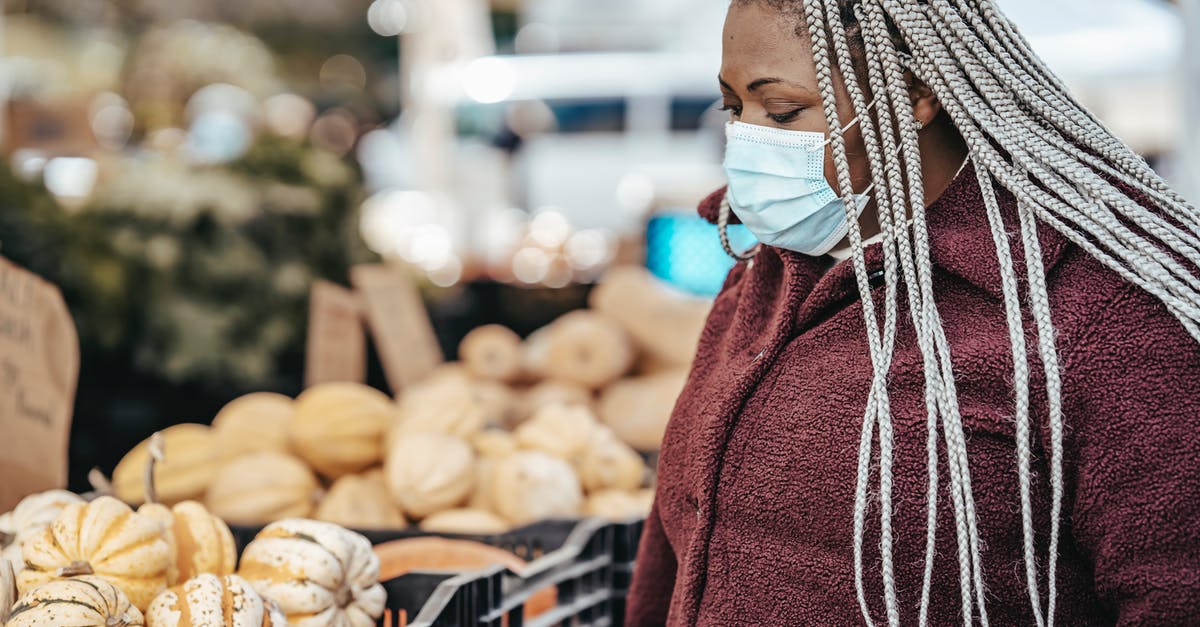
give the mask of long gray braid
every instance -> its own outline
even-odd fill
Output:
[[[1159,298],[1192,336],[1200,342],[1200,215],[1072,96],[991,0],[734,0],[767,4],[803,22],[796,30],[811,43],[827,121],[839,189],[848,207],[853,206],[850,171],[835,89],[834,69],[840,72],[862,131],[882,230],[886,284],[882,332],[867,281],[861,233],[852,213],[849,237],[874,371],[863,422],[854,509],[854,567],[858,599],[865,622],[874,626],[864,584],[863,546],[876,441],[878,446],[881,569],[887,625],[898,625],[900,606],[893,567],[892,477],[893,431],[887,384],[896,339],[898,271],[902,274],[925,374],[928,476],[925,566],[918,623],[927,625],[938,508],[938,431],[943,434],[956,536],[963,624],[988,624],[982,550],[949,347],[934,297],[918,138],[909,103],[906,70],[929,86],[968,145],[996,250],[1013,362],[1016,454],[1021,506],[1026,587],[1038,627],[1052,626],[1055,620],[1057,563],[1063,499],[1063,436],[1062,383],[1037,224],[1056,230],[1120,276]],[[1024,312],[1029,312],[1046,390],[1050,444],[1051,524],[1043,605],[1035,544],[1031,492],[1032,434],[1038,432],[1030,408],[1030,369]],[[1026,275],[1026,292],[1022,298],[1008,232],[1014,225],[1020,236]],[[996,188],[1002,187],[1017,199],[1017,225],[1004,224]]]

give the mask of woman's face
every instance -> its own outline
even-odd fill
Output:
[[[789,130],[829,133],[810,44],[807,37],[796,35],[797,23],[794,17],[786,16],[760,2],[734,2],[728,12],[723,34],[723,58],[719,78],[724,104],[734,121]],[[860,128],[856,124],[844,133],[854,192],[862,192],[869,183],[869,170]],[[854,112],[840,72],[834,67],[834,80],[839,116],[843,127],[854,120]],[[836,169],[833,165],[831,147],[826,147],[824,169],[826,178],[834,190],[838,189]],[[873,215],[874,211],[866,211],[863,216]]]

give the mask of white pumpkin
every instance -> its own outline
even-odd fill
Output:
[[[383,611],[387,594],[379,583],[379,560],[366,538],[331,523],[299,519],[289,519],[267,525],[245,549],[238,574],[249,582],[259,594],[277,602],[293,627],[373,627]]]
[[[518,397],[511,387],[504,384],[491,381],[475,381],[470,384],[474,397],[483,408],[485,416],[485,424],[500,426],[515,424],[518,408]]]
[[[18,587],[23,594],[49,581],[78,575],[95,574],[112,582],[125,592],[134,606],[143,609],[167,584],[168,570],[174,557],[162,525],[150,517],[135,513],[129,506],[111,497],[103,496],[90,503],[70,503],[55,520],[22,546],[27,568],[18,575]]]
[[[469,383],[448,380],[414,387],[404,393],[399,402],[399,409],[388,436],[389,445],[399,435],[414,433],[444,433],[467,439],[484,427],[487,420],[485,407],[472,391]]]
[[[475,328],[465,336],[459,346],[459,355],[464,365],[473,375],[482,379],[503,382],[511,382],[521,377],[523,368],[522,343],[520,336],[504,326],[492,324]]]
[[[18,598],[16,586],[15,575],[10,563],[0,558],[0,625],[4,625],[8,620],[10,613]]]
[[[497,461],[514,453],[518,450],[517,443],[514,437],[508,432],[496,429],[487,429],[476,434],[470,441],[477,454],[476,471],[476,482],[466,507],[478,510],[492,510],[491,495],[489,484],[494,473],[494,467]]]
[[[517,451],[518,447],[516,440],[509,432],[498,429],[487,429],[476,434],[469,441],[478,455],[485,457],[503,458]]]
[[[409,517],[420,519],[435,512],[455,507],[467,501],[475,481],[475,457],[470,446],[461,439],[438,433],[415,433],[398,436],[391,446],[384,468],[386,484],[394,499]]]
[[[633,364],[635,353],[627,334],[619,325],[603,315],[593,311],[579,310],[566,314],[530,336],[525,343],[524,368],[540,378],[562,380],[596,390],[603,387],[627,372]]]
[[[49,581],[27,592],[12,609],[6,627],[61,627],[70,626],[91,627],[141,627],[145,625],[142,612],[130,602],[122,590],[102,577],[90,576],[80,576],[74,578]]]
[[[687,370],[674,370],[620,380],[604,389],[598,404],[598,410],[601,421],[612,429],[622,440],[639,451],[655,451],[659,449],[676,401],[682,391],[688,376]]]
[[[82,498],[75,494],[64,490],[51,490],[28,496],[21,500],[12,512],[0,516],[0,547],[4,548],[0,556],[10,561],[15,572],[22,570],[24,565],[21,548],[22,544],[39,532],[53,521],[67,504],[84,502]],[[4,535],[9,541],[6,546]]]
[[[600,427],[592,442],[577,460],[577,468],[585,490],[590,493],[611,489],[626,491],[636,490],[642,486],[647,469],[642,457],[628,445],[618,439],[606,427]]]
[[[406,523],[402,513],[389,494],[381,470],[377,469],[359,475],[346,475],[334,482],[322,500],[313,516],[316,519],[334,523],[352,529],[392,529],[404,527]]]
[[[516,525],[534,522],[546,518],[578,516],[583,500],[582,488],[572,466],[560,458],[538,451],[521,451],[498,461],[495,466],[495,473],[490,484],[491,490],[491,503],[497,512]]]
[[[595,416],[586,406],[553,404],[545,406],[536,412],[533,417],[518,427],[514,435],[519,446],[524,449],[541,451],[566,460],[574,460],[584,452],[597,434],[600,425]]]
[[[285,627],[288,621],[276,603],[260,596],[246,580],[236,575],[226,575],[222,577],[206,573],[192,578],[180,586],[166,590],[155,598],[145,614],[147,627]]]
[[[585,502],[583,510],[584,514],[620,521],[639,516],[649,515],[650,507],[638,493],[619,490],[603,490],[590,495]]]
[[[5,563],[11,563],[13,569],[17,569],[23,566],[23,561],[21,557],[20,544],[16,542],[16,531],[12,519],[12,512],[7,512],[0,515],[0,567]]]
[[[442,511],[427,517],[420,524],[420,529],[425,532],[454,534],[477,535],[499,534],[508,530],[510,526],[506,521],[488,510],[469,508],[462,508]]]

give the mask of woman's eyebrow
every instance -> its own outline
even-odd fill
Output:
[[[747,91],[753,92],[760,87],[770,84],[783,83],[783,79],[771,77],[767,78],[760,78],[751,82],[747,86]]]
[[[810,95],[817,95],[813,91],[801,85],[780,78],[772,77],[765,77],[754,80],[747,85],[747,91],[752,92],[763,86],[771,84],[786,84],[791,88],[807,92]],[[730,84],[718,75],[718,82],[723,89],[731,93],[736,93]]]
[[[747,91],[753,92],[760,87],[769,84],[786,82],[783,79],[771,77],[769,78],[760,78],[753,81],[747,85]],[[718,75],[718,81],[721,87],[733,93],[734,90],[731,85]]]

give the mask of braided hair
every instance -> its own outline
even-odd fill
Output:
[[[878,494],[882,577],[887,625],[900,623],[894,572],[892,504],[893,429],[887,385],[898,325],[897,274],[901,274],[924,366],[927,419],[927,505],[925,563],[919,614],[920,625],[927,625],[939,495],[939,430],[944,440],[955,529],[963,623],[988,625],[980,541],[966,447],[948,344],[934,298],[919,146],[908,96],[908,71],[930,88],[967,144],[982,195],[997,257],[1013,362],[1016,452],[1021,504],[1026,586],[1038,627],[1053,625],[1056,605],[1056,571],[1063,497],[1063,438],[1062,383],[1037,224],[1048,225],[1125,279],[1159,298],[1195,340],[1200,336],[1200,215],[1069,93],[992,0],[734,0],[738,3],[761,2],[798,21],[796,32],[810,41],[829,130],[838,188],[846,201],[853,266],[860,294],[869,294],[861,232],[853,208],[850,168],[835,96],[834,69],[840,71],[861,128],[882,230],[886,287],[882,326],[872,298],[861,298],[873,371],[860,440],[854,514],[854,565],[858,602],[867,625],[875,625],[864,589],[864,540],[872,467],[878,442]],[[1050,445],[1051,522],[1045,604],[1040,597],[1031,500],[1031,365],[1027,356],[1024,313],[1033,323],[1046,391]],[[1017,225],[1025,261],[1026,289],[1021,293],[1008,235],[995,188],[1007,189],[1017,200]]]

